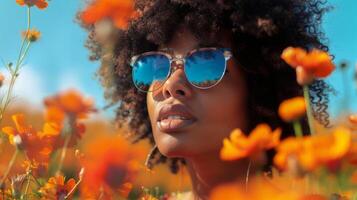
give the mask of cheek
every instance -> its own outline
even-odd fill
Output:
[[[197,111],[200,111],[200,118],[201,116],[200,126],[196,133],[196,147],[203,151],[205,150],[210,151],[219,151],[222,145],[223,138],[228,137],[231,131],[236,128],[239,128],[245,131],[247,126],[246,94],[246,86],[240,74],[236,71],[230,69],[230,74],[225,78],[217,86],[198,95]],[[204,142],[202,142],[202,138],[204,138]]]
[[[154,113],[157,103],[153,100],[152,95],[153,94],[149,93],[148,92],[146,100],[147,106],[147,108],[151,124],[153,127],[154,119]]]
[[[205,140],[208,146],[216,146],[212,144],[216,144],[221,145],[223,138],[228,136],[234,128],[246,129],[246,111],[245,92],[236,87],[231,88],[226,85],[218,90],[213,91],[209,95],[202,97],[201,104],[202,116],[202,128],[200,132],[201,137],[208,136],[210,137],[205,137],[208,141]]]

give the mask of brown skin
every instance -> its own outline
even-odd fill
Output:
[[[195,199],[206,199],[211,189],[216,185],[233,180],[237,178],[244,179],[248,161],[244,160],[233,162],[224,162],[219,159],[219,153],[222,146],[222,142],[224,138],[229,136],[230,132],[235,128],[247,129],[246,114],[246,98],[247,94],[245,81],[242,71],[237,65],[233,58],[228,61],[227,66],[228,72],[223,78],[220,83],[210,89],[204,90],[196,88],[187,81],[182,66],[174,71],[161,88],[153,92],[149,92],[147,96],[147,105],[155,141],[161,153],[168,157],[179,157],[185,159],[191,176]],[[196,122],[186,127],[178,132],[170,133],[161,132],[158,127],[156,121],[160,108],[166,104],[184,104],[197,120]],[[174,34],[170,42],[163,47],[171,48],[175,50],[175,54],[185,54],[199,45],[197,40],[187,28],[181,27]],[[221,39],[217,39],[217,43],[225,47],[232,48],[229,41],[229,33],[223,33]]]

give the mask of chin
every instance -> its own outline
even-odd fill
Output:
[[[163,135],[157,140],[155,140],[156,143],[161,154],[169,158],[184,158],[192,155],[194,151],[193,150],[188,144],[176,138],[171,135],[165,135],[167,134]]]

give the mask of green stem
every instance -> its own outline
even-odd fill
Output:
[[[27,172],[27,177],[26,175],[27,179],[27,184],[26,185],[25,192],[21,198],[22,200],[23,198],[27,199],[27,195],[30,183],[30,179],[31,180],[29,175],[30,173],[31,172]]]
[[[29,41],[27,44],[26,49],[25,47],[25,51],[21,57],[18,64],[17,65],[15,71],[17,72],[19,70],[22,63],[24,59],[28,52],[31,42]]]
[[[298,120],[294,120],[296,121],[293,121],[293,126],[296,138],[297,137],[302,137],[303,135],[302,127],[300,122]]]
[[[249,177],[251,165],[251,160],[249,160],[248,168],[247,169],[246,175],[245,186],[247,192],[248,190]]]
[[[25,44],[25,41],[27,41],[27,36],[29,32],[31,23],[30,16],[31,12],[30,14],[30,7],[28,7],[27,12],[28,21],[27,22],[27,28],[25,37],[23,38],[19,54],[18,59],[19,60],[22,54],[23,48]]]
[[[30,174],[31,176],[34,180],[36,184],[40,187],[42,187],[42,186],[37,179],[31,172]]]
[[[19,152],[19,151],[16,147],[16,149],[12,157],[6,170],[1,180],[0,185],[4,185],[3,184],[5,181],[10,171],[14,164]]]
[[[11,77],[9,87],[6,93],[5,98],[3,98],[1,110],[0,119],[0,124],[3,118],[3,114],[5,111],[7,107],[10,102],[11,96],[15,82],[18,76],[18,72],[23,61],[23,60],[27,53],[29,49],[31,42],[28,42],[27,47],[26,45],[25,51],[18,61],[17,61],[16,65],[15,70],[11,72]]]
[[[16,65],[15,70],[10,70],[11,76],[10,83],[4,98],[1,99],[0,118],[0,123],[2,122],[3,116],[6,109],[10,102],[10,99],[14,85],[16,79],[18,75],[18,72],[23,61],[23,60],[27,53],[29,49],[31,43],[30,41],[28,42],[24,52],[23,53],[24,44],[25,46],[25,41],[27,41],[27,37],[25,36],[22,41],[22,42],[18,58],[16,62]],[[31,16],[30,7],[28,7],[27,17],[28,17],[27,23],[27,27],[26,34],[29,32],[31,24]]]
[[[59,165],[57,170],[56,174],[59,174],[62,168],[64,160],[65,159],[68,145],[71,138],[71,135],[73,134],[67,133],[65,137],[65,140],[64,145],[62,149]]]
[[[311,135],[314,135],[315,133],[315,128],[314,126],[312,112],[310,102],[310,98],[308,85],[304,85],[303,87],[303,91],[306,104],[307,115],[309,127],[310,129]]]

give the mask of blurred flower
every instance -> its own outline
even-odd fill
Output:
[[[103,195],[110,199],[115,193],[125,197],[128,195],[131,190],[132,185],[131,183],[134,179],[140,167],[138,160],[142,160],[145,156],[141,147],[133,147],[125,140],[116,136],[112,137],[104,137],[98,138],[93,142],[86,145],[84,152],[84,158],[82,158],[82,165],[85,170],[82,183],[81,196],[84,198],[98,198],[98,196]]]
[[[45,200],[50,199],[65,199],[66,195],[70,192],[75,185],[76,184],[74,179],[70,179],[66,182],[65,183],[65,179],[63,176],[59,175],[60,176],[51,177],[45,185],[40,188],[38,192],[41,194],[41,199]]]
[[[16,3],[20,5],[21,6],[22,6],[26,5],[30,7],[34,6],[34,5],[40,9],[45,9],[48,5],[47,1],[45,0],[16,0]]]
[[[22,37],[27,38],[27,40],[32,41],[30,42],[34,42],[36,41],[40,38],[41,34],[41,32],[35,29],[30,29],[32,30],[24,31],[22,33]]]
[[[56,95],[45,98],[44,103],[46,107],[45,114],[45,119],[49,122],[46,127],[48,132],[55,132],[58,130],[63,130],[65,123],[69,124],[73,130],[71,130],[73,134],[71,136],[71,145],[75,144],[77,139],[82,137],[82,135],[85,131],[85,125],[77,121],[80,119],[84,119],[87,118],[88,114],[96,111],[94,107],[94,103],[92,99],[88,98],[84,98],[78,91],[72,89],[72,90],[65,91]],[[58,139],[55,146],[58,147],[63,145],[63,137]]]
[[[78,91],[73,89],[62,92],[56,95],[45,98],[44,103],[47,108],[45,117],[47,121],[51,121],[55,122],[62,123],[65,117],[65,115],[72,116],[78,119],[83,119],[87,117],[89,113],[95,111],[94,107],[94,103],[92,99],[88,98],[84,98]]]
[[[332,63],[330,55],[326,52],[314,48],[311,52],[307,52],[303,49],[298,47],[297,48],[289,47],[285,49],[281,55],[281,58],[289,65],[297,70],[297,79],[299,84],[303,85],[308,84],[315,78],[322,78],[326,77],[331,74],[331,73],[335,68],[334,64]]]
[[[12,118],[15,124],[15,128],[10,126],[3,127],[2,130],[4,133],[8,135],[9,140],[11,144],[16,145],[18,149],[24,150],[29,159],[34,160],[41,162],[47,163],[50,154],[52,150],[52,147],[50,142],[52,138],[46,134],[46,130],[42,132],[37,132],[32,126],[25,124],[25,118],[23,114],[16,114],[12,116]]]
[[[40,163],[35,160],[25,160],[22,164],[21,166],[27,171],[31,171],[32,175],[36,177],[38,177],[45,176],[47,172],[48,167],[48,163],[43,162],[41,163]]]
[[[212,200],[241,200],[250,199],[241,187],[238,186],[240,185],[234,184],[224,184],[226,185],[221,185],[217,187],[212,191],[209,199]]]
[[[323,134],[311,136],[306,136],[303,138],[295,138],[291,137],[283,140],[277,148],[277,153],[274,158],[275,165],[281,169],[286,170],[290,170],[295,167],[297,167],[307,171],[312,171],[321,166],[325,166],[331,170],[335,170],[338,165],[343,157],[348,154],[351,144],[351,133],[349,129],[341,127],[339,127],[330,134]],[[291,164],[298,164],[298,166],[291,166]]]
[[[262,177],[258,177],[251,180],[247,185],[243,185],[234,183],[222,185],[215,188],[212,192],[209,199],[212,200],[247,200],[245,199],[254,200],[266,200],[270,199],[279,200],[304,200],[304,194],[299,190],[295,188],[290,188],[285,185],[275,184],[270,181],[266,178]]]
[[[128,25],[128,21],[131,19],[135,19],[139,17],[139,13],[134,9],[134,0],[96,0],[84,10],[81,16],[82,19],[85,24],[93,24],[103,19],[108,18],[112,20],[116,27],[122,29],[126,29]]]
[[[220,152],[220,156],[222,160],[233,160],[240,159],[245,157],[250,156],[255,153],[273,148],[279,143],[279,139],[281,134],[281,129],[279,128],[273,131],[271,129],[268,124],[259,124],[250,134],[247,138],[244,134],[240,129],[236,129],[231,132],[229,139],[225,138],[223,142],[223,147]]]
[[[288,122],[290,122],[298,119],[305,115],[306,111],[306,105],[304,97],[296,97],[289,99],[285,100],[280,104],[278,112],[280,117],[285,121]]]

